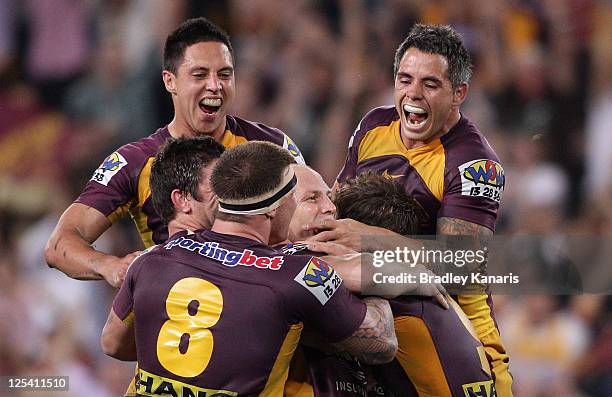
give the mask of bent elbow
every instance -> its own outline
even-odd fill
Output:
[[[119,352],[119,344],[114,341],[110,336],[103,331],[100,341],[100,343],[103,353],[109,356],[114,358],[118,358]]]
[[[56,248],[57,244],[54,242],[54,238],[52,236],[47,242],[44,249],[44,254],[45,260],[48,266],[52,268],[55,268],[56,260]]]

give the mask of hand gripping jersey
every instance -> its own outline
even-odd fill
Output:
[[[167,229],[153,209],[149,181],[152,163],[156,154],[165,141],[171,137],[166,126],[147,137],[135,142],[124,145],[104,160],[75,202],[84,204],[100,211],[113,223],[129,212],[134,220],[146,248],[164,241],[168,238]],[[280,130],[232,116],[227,115],[226,130],[221,142],[227,148],[252,140],[268,141],[282,146],[290,151],[298,163],[304,163],[301,153],[291,139]]]
[[[372,110],[362,120],[351,138],[346,162],[337,179],[340,184],[366,170],[373,170],[397,181],[405,187],[407,193],[417,199],[429,217],[422,229],[422,234],[435,234],[437,218],[446,217],[459,219],[481,225],[494,231],[497,212],[505,183],[504,171],[497,156],[485,138],[471,121],[462,115],[458,123],[446,134],[421,147],[407,149],[401,140],[399,116],[394,107],[380,107]],[[492,300],[485,295],[459,295],[457,301],[472,323],[491,363],[498,395],[504,397],[512,395],[511,388],[512,379],[508,371],[508,357],[502,344],[498,328],[494,318]]]
[[[365,316],[366,306],[341,285],[342,281],[331,266],[313,256],[286,256],[271,248],[249,239],[207,231],[196,234],[182,232],[138,258],[131,266],[113,305],[113,310],[123,321],[134,321],[139,371],[136,387],[137,395],[278,396],[282,394],[290,362],[304,323],[334,342],[347,338],[360,326]]]

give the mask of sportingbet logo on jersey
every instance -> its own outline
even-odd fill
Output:
[[[118,152],[114,152],[103,161],[99,168],[95,171],[93,177],[90,179],[99,183],[103,185],[107,186],[112,177],[120,171],[127,163],[124,157]]]
[[[467,162],[459,166],[459,172],[461,177],[462,187],[462,195],[476,197],[482,197],[499,202],[502,195],[505,183],[505,178],[504,171],[501,165],[493,160],[485,159],[480,159]]]
[[[224,265],[229,267],[242,266],[248,267],[252,266],[259,269],[279,270],[285,261],[282,256],[276,256],[272,257],[255,255],[252,250],[235,251],[221,248],[218,242],[200,242],[183,237],[179,237],[168,242],[164,246],[165,250],[169,250],[176,247],[190,251],[219,262]]]
[[[331,266],[321,259],[313,256],[306,265],[294,279],[296,282],[304,287],[317,298],[322,305],[325,305],[333,295],[342,283],[342,279],[340,277]]]

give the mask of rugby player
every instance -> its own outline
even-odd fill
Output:
[[[398,354],[392,363],[376,369],[378,380],[387,391],[399,396],[444,396],[463,397],[472,392],[476,395],[491,396],[496,394],[490,366],[483,347],[470,321],[452,298],[448,298],[453,310],[443,311],[429,298],[417,296],[403,296],[390,300],[398,339]],[[353,179],[345,181],[334,196],[339,218],[348,218],[373,226],[382,227],[404,236],[418,235],[424,219],[424,211],[415,199],[407,195],[403,187],[389,178],[371,171],[366,171]]]
[[[45,257],[49,266],[57,268],[72,278],[91,280],[103,279],[116,288],[120,286],[128,266],[138,253],[132,253],[122,258],[105,254],[92,248],[92,243],[115,222],[130,212],[146,248],[164,241],[168,238],[168,232],[153,208],[150,196],[149,177],[153,159],[160,146],[171,137],[211,136],[226,147],[231,147],[250,140],[270,141],[288,149],[298,162],[304,162],[301,154],[290,138],[281,131],[262,124],[248,121],[228,114],[236,95],[234,68],[235,55],[229,37],[220,28],[204,18],[186,20],[166,38],[162,76],[165,87],[171,96],[174,109],[174,118],[169,124],[147,137],[119,148],[104,160],[75,202],[69,206],[60,219],[45,248]]]
[[[225,151],[211,175],[211,185],[220,202],[212,229],[194,233],[187,230],[176,233],[163,245],[156,246],[134,261],[114,302],[101,338],[104,352],[117,358],[127,360],[138,359],[139,371],[137,386],[138,395],[259,395],[281,396],[292,355],[304,323],[311,326],[342,349],[369,363],[384,363],[393,359],[397,348],[390,309],[387,301],[377,298],[356,299],[344,286],[332,267],[317,257],[283,255],[267,245],[272,238],[286,239],[290,220],[296,207],[294,193],[296,178],[290,165],[294,160],[288,151],[267,142],[250,142]],[[198,200],[187,200],[192,194],[173,189],[171,199],[177,212],[197,214]],[[177,167],[177,179],[189,179],[188,169]],[[184,145],[186,141],[171,141],[163,152]],[[189,163],[190,158],[183,155],[183,163]],[[174,223],[178,216],[168,220]]]
[[[459,35],[449,26],[416,24],[395,53],[394,72],[394,106],[374,108],[362,119],[350,140],[347,158],[334,186],[334,191],[345,181],[367,170],[372,170],[392,178],[403,185],[408,195],[415,198],[427,213],[428,219],[421,230],[422,234],[437,234],[442,240],[447,236],[469,236],[474,242],[474,250],[485,247],[493,234],[499,205],[505,182],[504,172],[498,157],[485,138],[468,118],[460,112],[460,107],[467,97],[471,72],[471,61]],[[498,395],[504,397],[512,395],[511,387],[512,379],[508,371],[509,358],[501,341],[500,333],[494,318],[493,304],[490,294],[458,295],[458,302],[472,323],[491,363]],[[353,221],[341,220],[305,225],[306,229],[326,230],[312,238],[319,241],[330,241],[368,250],[367,244],[374,239],[363,239],[366,246],[361,247],[363,234],[385,234],[384,229],[364,226]]]
[[[481,386],[489,396],[493,393],[494,388],[489,364],[486,359],[483,346],[478,340],[472,325],[453,299],[448,298],[453,310],[443,310],[430,298],[418,296],[405,296],[390,300],[395,317],[396,333],[398,337],[398,353],[395,361],[377,370],[379,383],[368,384],[361,387],[370,389],[369,393],[391,392],[398,395],[464,396],[465,389],[480,391]],[[292,220],[289,234],[294,241],[306,238],[310,234],[302,230],[302,224],[330,220],[334,216],[351,219],[369,225],[385,228],[399,235],[417,235],[425,215],[419,204],[405,193],[402,187],[391,180],[373,172],[367,172],[345,183],[336,194],[334,206],[329,197],[330,190],[318,173],[306,166],[296,165],[298,208]],[[287,386],[290,395],[323,395],[320,390],[326,388],[337,388],[350,383],[360,385],[358,376],[349,376],[358,372],[359,366],[341,358],[332,358],[309,347],[303,347],[304,363],[296,363]],[[337,247],[332,243],[307,242],[303,244],[294,244],[290,249],[298,254],[314,248],[336,254]],[[337,390],[338,395],[354,395],[343,391]],[[360,387],[352,387],[356,394]],[[367,372],[361,371],[363,380]],[[328,379],[334,380],[329,387]],[[361,272],[358,267],[353,273]],[[347,374],[346,367],[352,368]]]

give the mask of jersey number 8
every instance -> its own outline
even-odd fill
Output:
[[[197,278],[184,278],[175,283],[169,292],[166,301],[166,309],[169,319],[162,325],[157,341],[157,354],[159,362],[166,370],[183,377],[194,377],[202,373],[208,365],[213,351],[214,339],[212,333],[208,328],[214,326],[219,320],[223,306],[223,298],[221,292],[217,286],[205,280]]]

